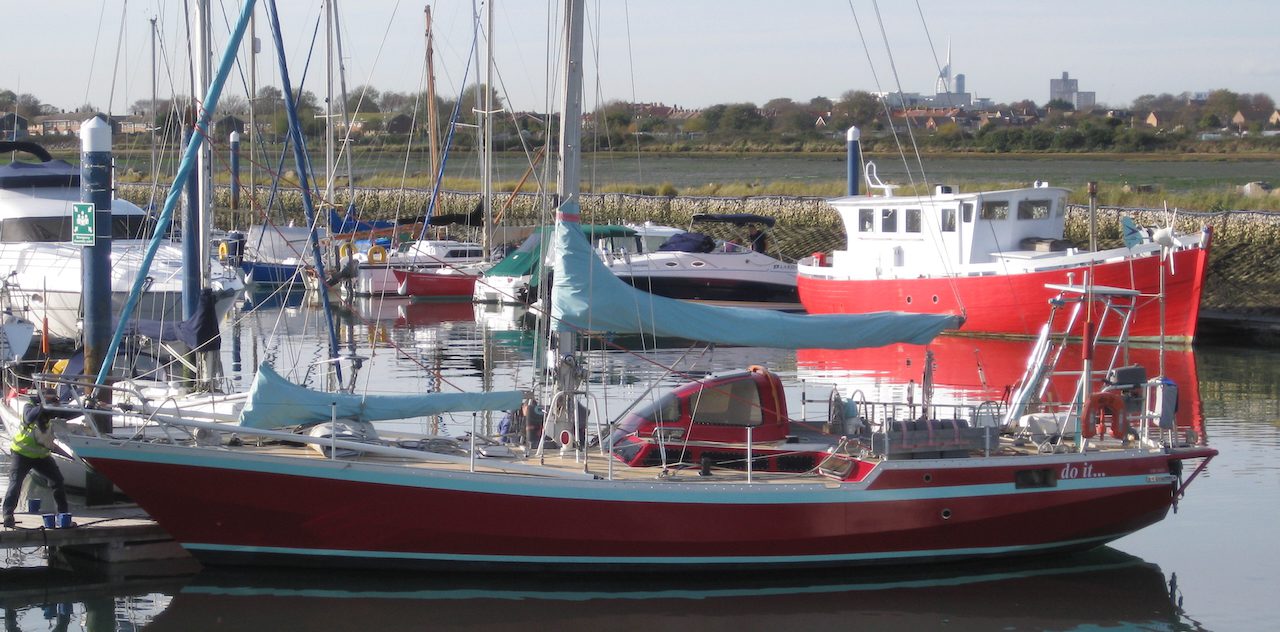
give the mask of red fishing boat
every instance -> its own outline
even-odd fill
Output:
[[[1211,240],[1208,227],[1191,234],[1177,234],[1169,228],[1141,228],[1130,220],[1122,220],[1126,246],[1100,251],[1082,250],[1064,239],[1067,190],[1038,182],[1034,186],[1011,190],[962,192],[950,185],[940,185],[923,195],[893,195],[893,186],[880,183],[869,161],[864,175],[871,188],[883,190],[884,195],[861,195],[857,128],[849,130],[850,175],[848,195],[828,202],[839,215],[846,234],[845,248],[804,258],[798,265],[798,293],[809,313],[868,313],[887,311],[965,314],[960,332],[1034,337],[1049,313],[1050,285],[1090,283],[1135,289],[1153,306],[1159,294],[1165,297],[1163,328],[1159,309],[1142,310],[1127,333],[1132,340],[1156,340],[1163,333],[1167,340],[1188,344],[1194,339]],[[1104,324],[1104,335],[1113,338],[1120,334],[1112,323]]]

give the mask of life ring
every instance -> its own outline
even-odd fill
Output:
[[[1081,418],[1081,429],[1083,437],[1091,438],[1097,434],[1105,433],[1107,424],[1104,420],[1104,415],[1110,416],[1111,435],[1118,439],[1125,439],[1129,429],[1124,400],[1119,394],[1112,392],[1102,392],[1094,394],[1084,407]]]
[[[342,242],[339,248],[339,255],[341,259],[350,259],[354,254],[354,246],[349,242]]]
[[[220,242],[218,246],[218,255],[220,260],[226,260],[229,256],[229,248],[226,242]]]
[[[372,264],[384,264],[387,260],[387,252],[385,248],[379,245],[374,245],[367,250],[368,261]]]

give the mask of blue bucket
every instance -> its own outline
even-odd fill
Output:
[[[70,528],[72,525],[72,514],[68,513],[58,513],[56,517],[57,528]]]
[[[47,513],[42,515],[43,522],[43,526],[47,529],[51,529],[55,528],[55,514]]]
[[[41,502],[41,498],[29,498],[27,501],[27,513],[32,514],[36,514],[40,513]]]

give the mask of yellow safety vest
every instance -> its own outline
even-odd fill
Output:
[[[16,435],[14,436],[10,447],[12,452],[35,459],[47,458],[51,453],[50,449],[40,442],[38,438],[39,433],[38,422],[23,423]]]

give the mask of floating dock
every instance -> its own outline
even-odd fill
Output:
[[[177,559],[190,557],[170,536],[135,505],[114,505],[88,508],[73,516],[74,528],[46,528],[41,514],[15,513],[16,525],[12,528],[0,528],[0,549],[47,548],[52,559],[55,554],[78,556],[104,562],[124,562]]]

